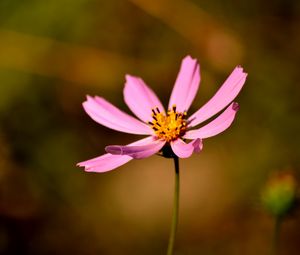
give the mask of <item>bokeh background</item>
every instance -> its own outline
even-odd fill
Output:
[[[236,65],[241,64],[249,74],[247,82],[237,99],[241,107],[236,120],[231,128],[221,135],[204,141],[204,149],[200,154],[181,161],[181,193],[180,220],[175,254],[231,254],[268,254],[272,237],[273,220],[261,207],[259,201],[261,189],[271,172],[289,169],[297,175],[300,168],[299,148],[300,110],[299,66],[300,62],[300,2],[295,0],[254,1],[115,0],[111,1],[93,0],[0,0],[0,254],[108,254],[165,254],[171,218],[174,178],[173,161],[156,156],[142,160],[132,161],[114,171],[103,174],[86,173],[74,164],[102,154],[107,144],[127,144],[138,137],[109,130],[92,121],[83,111],[81,104],[86,94],[103,96],[123,110],[129,111],[123,101],[122,91],[126,73],[141,76],[167,104],[182,58],[189,54],[200,60],[202,79],[200,89],[190,113],[196,110],[211,97]],[[298,210],[283,222],[280,240],[280,254],[299,254],[299,240],[300,218]]]

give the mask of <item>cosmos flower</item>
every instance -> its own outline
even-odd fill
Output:
[[[247,75],[240,66],[236,67],[221,87],[212,98],[197,111],[188,117],[187,113],[195,97],[199,87],[200,79],[200,67],[196,59],[187,56],[183,59],[179,73],[169,100],[168,110],[166,111],[158,98],[151,88],[148,87],[141,78],[135,77],[130,75],[126,75],[126,81],[124,89],[124,98],[126,103],[130,109],[139,119],[135,118],[122,111],[114,106],[102,97],[94,96],[96,97],[87,96],[87,100],[83,104],[84,109],[91,118],[98,123],[111,129],[127,133],[141,135],[147,135],[147,137],[127,145],[110,145],[105,148],[107,153],[101,156],[82,162],[78,163],[78,166],[85,167],[85,170],[91,172],[104,172],[112,170],[128,162],[133,159],[139,159],[148,157],[160,152],[163,156],[185,158],[189,157],[195,152],[201,152],[203,145],[203,139],[214,136],[224,131],[230,126],[234,119],[239,107],[237,103],[232,102],[238,94],[243,86]],[[214,116],[224,109],[227,106],[225,110],[210,122],[200,127],[196,127]]]

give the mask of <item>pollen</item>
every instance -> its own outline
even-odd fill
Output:
[[[176,105],[175,105],[166,113],[168,114],[161,113],[158,107],[152,109],[152,116],[153,120],[150,122],[148,122],[151,127],[154,131],[156,135],[159,139],[162,139],[168,142],[172,141],[184,135],[186,131],[187,127],[186,112],[181,113],[177,112],[176,111]]]

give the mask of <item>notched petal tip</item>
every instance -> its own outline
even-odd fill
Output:
[[[246,78],[248,74],[248,73],[245,72],[243,67],[241,65],[237,65],[239,66],[236,66],[235,70],[241,72]]]
[[[87,166],[83,165],[81,165],[77,164],[77,166],[85,168],[83,170],[86,172],[91,172],[91,168]]]
[[[80,162],[75,165],[78,167],[82,167],[85,169],[82,169],[86,172],[91,172],[90,167],[87,167],[89,166],[85,163],[86,161],[82,162]]]
[[[84,107],[85,105],[93,100],[93,97],[89,95],[86,95],[86,100],[82,102],[82,106]]]
[[[191,55],[188,55],[184,57],[183,60],[189,60],[198,62],[198,60],[197,59],[192,57]]]

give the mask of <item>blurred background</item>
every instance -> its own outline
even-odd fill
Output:
[[[171,219],[174,177],[173,161],[156,156],[142,160],[135,160],[115,170],[104,174],[86,173],[76,163],[103,154],[105,145],[133,142],[137,137],[109,130],[92,121],[84,112],[81,105],[86,94],[102,96],[125,111],[129,112],[123,101],[122,91],[126,73],[142,77],[166,104],[183,57],[189,54],[200,60],[202,80],[199,92],[189,113],[194,112],[213,95],[235,66],[240,63],[249,74],[246,84],[239,96],[240,110],[232,127],[221,135],[204,141],[204,149],[201,153],[181,162],[181,194],[180,219],[176,245],[176,254],[229,254],[268,254],[272,237],[273,219],[260,207],[261,190],[271,172],[288,169],[296,174],[300,171],[299,145],[300,81],[300,2],[295,0],[254,1],[140,0],[45,0],[0,0],[0,254],[131,254],[165,254]],[[298,210],[283,222],[280,240],[280,254],[299,254],[299,238],[300,216]]]

